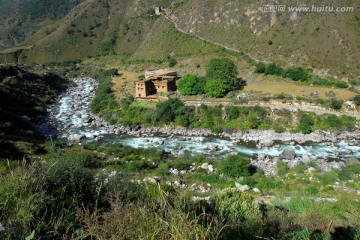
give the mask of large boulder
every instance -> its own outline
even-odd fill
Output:
[[[272,147],[274,145],[274,141],[270,139],[264,139],[266,140],[262,140],[260,143],[262,146],[267,147]]]
[[[282,159],[287,159],[292,160],[294,159],[296,155],[294,150],[292,149],[285,149],[280,155],[279,157]]]

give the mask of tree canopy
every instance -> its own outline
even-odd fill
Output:
[[[196,75],[190,74],[185,76],[178,82],[178,86],[177,86],[180,93],[184,95],[195,95],[203,92],[203,81]]]
[[[220,58],[216,59],[211,59],[206,69],[206,77],[209,79],[216,79],[220,80],[224,83],[225,87],[225,91],[229,91],[234,90],[238,88],[238,81],[237,77],[238,75],[238,71],[234,61],[231,60],[226,58]]]
[[[227,87],[225,83],[219,79],[208,79],[205,85],[205,88],[204,88],[207,95],[211,97],[221,97],[225,96],[226,90],[227,92]]]

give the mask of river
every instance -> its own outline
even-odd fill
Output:
[[[313,158],[333,158],[337,159],[348,158],[353,158],[360,159],[360,152],[359,139],[343,139],[335,142],[329,141],[315,143],[307,142],[302,144],[278,141],[273,146],[260,148],[253,142],[241,142],[235,139],[214,137],[192,136],[166,136],[162,134],[157,134],[153,136],[146,136],[146,134],[139,136],[132,136],[120,134],[110,134],[109,125],[103,123],[95,125],[88,121],[91,116],[89,112],[89,105],[94,96],[96,90],[97,84],[95,80],[90,78],[74,78],[76,86],[69,88],[67,92],[62,95],[57,103],[52,108],[52,121],[54,121],[58,130],[60,139],[67,139],[73,135],[83,136],[86,142],[95,141],[99,143],[111,142],[118,143],[136,148],[146,148],[153,147],[160,148],[169,152],[197,154],[198,153],[213,155],[223,155],[231,153],[241,153],[251,156],[255,154],[264,154],[271,157],[279,156],[286,149],[293,149],[297,156],[307,155]]]

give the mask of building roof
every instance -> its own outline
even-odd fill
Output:
[[[150,69],[152,70],[146,70],[145,72],[145,76],[149,77],[147,78],[155,76],[159,77],[167,75],[176,75],[177,73],[176,71],[167,69],[162,69],[156,70]]]

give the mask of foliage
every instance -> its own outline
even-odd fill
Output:
[[[225,89],[225,91],[229,91],[234,90],[238,88],[238,81],[237,77],[238,75],[238,71],[234,61],[231,60],[226,58],[220,58],[218,59],[211,59],[206,69],[206,75],[207,79],[217,79],[223,82]]]
[[[264,73],[266,74],[264,75],[271,75],[282,76],[284,72],[284,69],[276,64],[274,63],[270,63],[272,64],[268,65]]]
[[[330,104],[331,108],[336,109],[334,110],[338,110],[342,108],[343,102],[342,100],[332,99],[331,98]]]
[[[287,164],[280,160],[279,161],[278,160],[276,164],[277,170],[277,174],[280,176],[286,176],[284,175],[288,173],[290,168],[289,167]]]
[[[356,95],[353,99],[354,103],[358,106],[360,106],[360,94]]]
[[[221,164],[220,162],[218,167],[220,172],[229,177],[238,178],[236,177],[246,176],[250,176],[250,161],[247,159],[239,155],[231,155],[221,160]]]
[[[299,132],[306,134],[308,134],[312,132],[313,130],[314,120],[307,114],[303,114],[302,112],[299,117],[300,119],[299,124],[297,128]]]
[[[219,79],[208,79],[206,82],[204,89],[206,93],[209,97],[218,97],[216,98],[224,97],[227,90],[226,90],[227,88],[225,84]]]
[[[288,68],[284,73],[284,77],[286,77],[292,79],[294,81],[304,81],[308,79],[309,77],[308,73],[302,68],[298,67],[296,68]]]
[[[173,67],[177,64],[177,60],[176,59],[172,57],[168,57],[167,62],[168,60],[168,65],[169,67]]]
[[[220,216],[226,218],[231,217],[229,218],[237,219],[237,221],[242,220],[248,217],[252,214],[258,214],[259,212],[257,208],[252,203],[253,199],[251,195],[246,193],[242,193],[236,190],[232,189],[227,189],[219,194],[217,202],[218,202],[218,209]]]
[[[224,97],[226,92],[228,88],[224,82],[222,80],[218,79],[208,79],[205,85],[204,89],[207,95],[211,97],[215,97],[219,98],[220,97]]]
[[[182,95],[195,95],[201,93],[203,93],[204,83],[204,81],[196,75],[186,75],[179,81],[177,86],[179,91]]]
[[[95,77],[99,82],[98,88],[96,92],[95,96],[90,105],[91,112],[98,113],[107,108],[113,109],[116,105],[115,98],[112,92],[112,88],[113,84],[111,80],[111,77],[117,74],[117,69],[110,69],[108,70],[100,69],[97,73]]]
[[[266,69],[267,66],[263,63],[259,62],[261,63],[257,63],[255,66],[255,73],[265,73]]]

